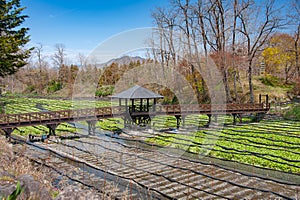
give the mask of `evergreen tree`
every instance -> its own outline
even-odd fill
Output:
[[[29,42],[29,35],[27,35],[28,28],[20,27],[25,20],[29,16],[22,15],[22,11],[26,8],[20,6],[20,0],[0,0],[0,78],[14,73],[20,68],[27,64],[26,60],[30,55],[32,49],[34,48],[25,49],[25,45]]]

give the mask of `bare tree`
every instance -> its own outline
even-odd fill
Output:
[[[170,9],[158,8],[152,13],[152,17],[153,17],[158,28],[159,36],[159,51],[155,50],[154,54],[159,54],[162,65],[166,64],[168,66],[170,61],[171,61],[176,64],[176,57],[174,35],[174,29],[176,25],[176,23],[177,13],[172,8]],[[157,58],[157,55],[154,56]],[[154,43],[154,41],[151,42]]]
[[[36,63],[38,67],[39,73],[39,79],[38,77],[39,82],[36,86],[39,93],[41,93],[45,86],[49,80],[49,76],[47,67],[48,63],[45,60],[45,58],[42,53],[43,51],[43,47],[42,43],[38,43],[38,46],[35,47],[35,51],[34,52],[37,58],[37,62]]]
[[[55,52],[52,58],[53,61],[55,66],[59,68],[62,67],[63,64],[65,64],[65,56],[66,58],[65,50],[65,45],[63,44],[56,44],[55,47]]]
[[[266,1],[264,7],[259,7],[254,4],[255,3],[250,0],[242,2],[248,4],[247,8],[239,12],[240,28],[237,29],[242,35],[246,44],[247,58],[247,69],[250,98],[250,102],[253,103],[254,101],[254,95],[252,79],[253,71],[254,61],[259,52],[261,51],[273,32],[274,33],[277,30],[285,25],[285,24],[278,14],[278,10],[274,7],[274,0]]]
[[[210,46],[215,52],[219,58],[219,65],[221,72],[223,76],[223,83],[224,83],[227,100],[227,101],[231,102],[232,100],[231,99],[230,90],[228,82],[228,72],[226,64],[226,41],[227,43],[226,33],[229,28],[225,27],[226,25],[225,10],[223,1],[219,0],[211,0],[210,3],[209,13],[207,19],[210,25],[210,31],[209,35],[211,35],[207,41]]]
[[[233,21],[229,23],[232,23],[232,37],[231,50],[232,55],[233,79],[234,91],[235,99],[238,103],[240,101],[239,98],[237,88],[237,81],[243,89],[243,86],[240,80],[240,72],[238,67],[239,61],[237,60],[239,56],[237,51],[238,45],[238,28],[237,28],[239,20],[238,21],[240,13],[247,9],[248,8],[250,4],[248,0],[248,3],[247,1],[240,3],[239,0],[234,0],[233,3],[232,7],[233,7],[232,19]]]
[[[300,50],[298,49],[300,49],[299,45],[300,41],[300,25],[299,23],[297,30],[295,34],[295,43],[294,41],[295,54],[296,68],[298,77],[300,77],[300,65],[299,60],[300,54],[299,56],[300,52],[299,54]],[[300,13],[299,14],[300,16]]]
[[[182,40],[186,42],[185,48],[187,48],[187,52],[185,55],[187,56],[187,60],[191,70],[190,74],[192,75],[193,83],[194,86],[196,91],[197,100],[200,101],[201,97],[201,95],[199,85],[199,81],[196,75],[196,65],[195,67],[196,62],[193,62],[194,53],[197,52],[197,45],[193,45],[193,41],[196,41],[195,37],[196,37],[195,31],[193,34],[193,28],[194,21],[193,16],[191,12],[193,11],[192,6],[190,0],[186,0],[183,2],[180,0],[176,0],[173,2],[178,11],[179,14],[180,12],[182,19],[181,17],[181,22],[178,22],[177,26],[178,26],[180,30],[184,33],[184,39]]]
[[[178,33],[180,32],[176,29],[178,26],[178,13],[173,4],[170,8],[166,9],[162,8],[158,8],[152,13],[155,23],[158,27],[159,41],[159,51],[152,49],[154,50],[153,54],[156,61],[158,57],[160,57],[160,61],[162,65],[162,70],[164,78],[166,76],[165,71],[165,65],[168,66],[172,65],[172,67],[176,67],[179,57],[179,50],[178,41],[180,37]],[[174,76],[172,76],[174,80],[173,80],[179,92],[182,92],[182,88],[181,83],[177,81],[179,76],[175,70],[172,71]],[[156,41],[151,41],[153,45]]]
[[[221,72],[226,94],[227,101],[232,101],[230,86],[230,77],[233,76],[234,93],[235,98],[238,102],[237,80],[242,87],[240,80],[239,69],[244,65],[246,66],[249,84],[250,102],[254,102],[252,80],[254,62],[270,37],[272,33],[285,25],[279,14],[278,10],[274,6],[274,0],[268,0],[264,2],[264,6],[259,6],[258,3],[263,3],[250,0],[236,0],[232,1],[214,0],[199,0],[195,1],[187,0],[171,0],[171,4],[170,11],[165,9],[158,9],[154,16],[157,23],[158,27],[169,28],[161,34],[161,47],[167,44],[171,53],[176,51],[172,39],[174,28],[182,34],[181,40],[177,43],[184,44],[180,49],[183,55],[189,62],[190,74],[196,87],[198,100],[200,97],[198,79],[195,75],[196,69],[207,71],[207,69],[201,69],[199,55],[203,48],[206,58],[212,55]],[[196,62],[190,62],[191,60],[196,58]],[[207,67],[209,65],[205,64],[203,66]],[[161,53],[162,59],[165,58]]]
[[[236,31],[237,27],[238,9],[238,0],[234,0],[233,7],[233,22],[232,39],[232,50],[233,58],[233,63],[234,75],[233,73],[234,79],[234,90],[235,98],[236,102],[238,100],[237,83],[238,70],[236,68],[236,64],[235,60],[236,54]]]
[[[87,64],[87,58],[84,54],[80,53],[78,54],[78,58],[80,66],[80,67],[85,68],[86,68]]]
[[[37,44],[39,45],[35,47],[35,51],[34,51],[37,57],[37,61],[38,67],[41,73],[42,71],[43,62],[42,53],[43,45],[40,43]]]
[[[205,19],[205,15],[207,14],[207,10],[205,8],[204,4],[202,0],[198,0],[197,2],[197,6],[196,4],[194,12],[196,16],[196,17],[198,20],[199,33],[201,34],[201,36],[204,52],[206,59],[208,56],[208,47],[207,37],[206,33],[207,33],[204,21]]]
[[[58,80],[62,85],[63,83],[65,78],[66,72],[65,60],[66,55],[65,52],[65,45],[63,44],[56,44],[55,47],[55,52],[52,58],[53,61],[55,66],[58,68]]]
[[[294,50],[293,50],[295,54],[295,64],[297,75],[299,78],[300,76],[300,65],[299,61],[300,53],[300,0],[296,0],[292,2],[291,5],[292,10],[289,11],[292,13],[287,16],[290,18],[292,27],[294,27]]]

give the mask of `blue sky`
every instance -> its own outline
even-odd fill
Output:
[[[30,45],[35,46],[39,43],[43,44],[44,48],[45,54],[49,54],[54,49],[54,45],[58,43],[65,44],[69,57],[73,57],[79,53],[87,54],[95,48],[101,42],[115,34],[135,28],[149,27],[153,26],[153,20],[151,17],[151,10],[154,10],[157,6],[161,6],[168,3],[168,0],[82,0],[21,0],[21,5],[27,7],[24,13],[30,16],[23,25],[30,28],[29,34],[31,35],[31,40]]]
[[[137,28],[153,27],[153,20],[150,13],[157,7],[164,7],[169,4],[170,0],[82,0],[21,0],[21,5],[28,8],[23,12],[30,17],[25,21],[24,25],[30,28],[29,34],[31,35],[31,39],[30,46],[35,46],[39,43],[43,44],[44,50],[44,54],[48,55],[52,55],[54,50],[54,45],[60,43],[66,45],[67,55],[71,63],[76,63],[79,53],[87,55],[95,49],[102,42],[114,35]],[[287,1],[281,0],[276,0],[277,5],[285,5]],[[117,43],[116,48],[119,48]],[[259,2],[262,0],[256,0]]]

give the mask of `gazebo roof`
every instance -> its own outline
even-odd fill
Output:
[[[157,99],[162,98],[164,97],[151,91],[143,87],[136,85],[135,86],[128,89],[124,91],[119,93],[112,96],[112,98],[125,99]]]

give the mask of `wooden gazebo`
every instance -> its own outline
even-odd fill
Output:
[[[126,110],[126,114],[124,117],[124,121],[125,125],[133,124],[140,125],[146,125],[151,123],[151,120],[150,111],[155,111],[155,106],[157,102],[158,98],[159,99],[165,98],[164,97],[149,90],[143,87],[136,85],[124,91],[119,93],[112,96],[112,98],[117,99],[119,99],[119,106],[125,106]]]

